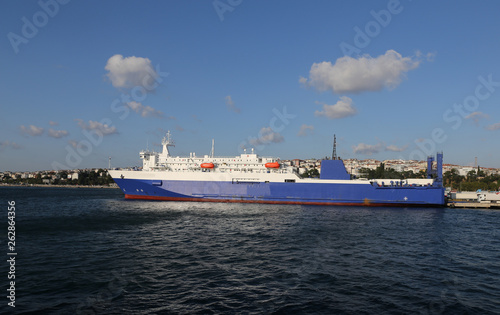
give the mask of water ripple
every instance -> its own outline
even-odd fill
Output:
[[[18,239],[19,296],[15,308],[22,313],[75,314],[218,314],[222,313],[269,314],[307,313],[322,314],[404,314],[408,313],[431,314],[500,314],[500,281],[498,224],[500,212],[462,209],[427,209],[297,206],[127,201],[118,190],[88,189],[1,188],[2,199],[16,200]]]

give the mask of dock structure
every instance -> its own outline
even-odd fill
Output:
[[[447,203],[447,207],[452,208],[471,208],[490,209],[500,209],[500,203],[490,202],[465,202],[455,201],[451,201]]]

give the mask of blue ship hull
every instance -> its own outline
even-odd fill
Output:
[[[125,194],[126,199],[138,199],[184,201],[219,202],[239,202],[289,204],[334,205],[385,206],[443,206],[445,202],[445,195],[443,186],[381,186],[365,184],[324,183],[248,182],[183,181],[175,180],[147,180],[114,178],[116,182]]]

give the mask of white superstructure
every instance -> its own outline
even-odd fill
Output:
[[[241,177],[241,175],[259,177],[258,174],[266,174],[265,178],[271,174],[278,174],[292,176],[292,179],[300,179],[294,167],[279,164],[279,158],[271,157],[261,157],[254,153],[252,148],[251,153],[244,153],[238,156],[228,157],[215,157],[213,154],[214,150],[212,145],[212,154],[199,157],[193,152],[188,157],[174,156],[171,155],[169,148],[175,145],[169,130],[162,141],[162,153],[146,150],[140,152],[140,157],[143,161],[143,171],[146,172],[178,173],[183,177],[187,178],[191,177],[189,173],[197,173],[198,178],[203,173],[210,173],[212,178],[217,174],[231,174]],[[177,177],[170,173],[168,177]]]

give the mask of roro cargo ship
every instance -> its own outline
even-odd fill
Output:
[[[427,179],[351,179],[342,160],[334,158],[330,160],[322,160],[320,178],[302,178],[298,173],[296,167],[285,165],[277,158],[259,156],[252,151],[231,157],[217,157],[212,154],[198,157],[194,152],[184,157],[170,155],[170,147],[175,146],[168,131],[162,142],[162,152],[140,151],[140,157],[143,162],[142,170],[109,170],[109,173],[128,199],[179,201],[257,203],[278,204],[331,205],[374,206],[443,206],[445,202],[445,190],[442,184],[442,172],[443,154],[438,152],[435,164],[433,156],[428,158]]]

